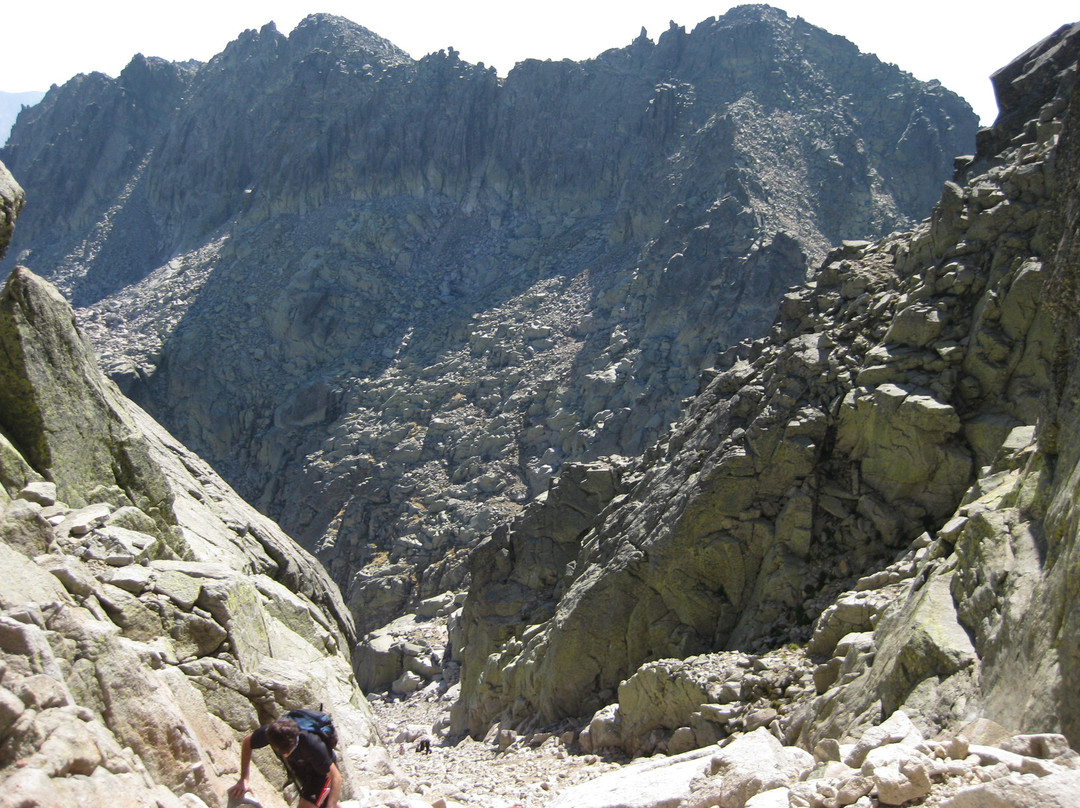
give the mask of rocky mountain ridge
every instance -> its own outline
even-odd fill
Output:
[[[247,32],[206,65],[175,65],[138,57],[117,80],[82,76],[22,116],[3,157],[30,190],[31,201],[13,251],[70,296],[112,379],[210,462],[245,496],[316,552],[342,587],[362,632],[378,627],[412,601],[463,584],[466,548],[520,511],[567,462],[641,453],[669,424],[717,351],[768,328],[780,295],[841,237],[880,235],[925,216],[956,154],[968,150],[976,119],[961,101],[938,85],[920,83],[842,40],[768,7],[747,5],[688,31],[678,27],[582,63],[523,62],[504,80],[448,50],[414,62],[370,32],[338,18],[311,16],[286,38],[271,27]]]
[[[0,91],[0,147],[5,143],[20,111],[25,107],[31,106],[39,102],[44,97],[44,92],[33,91],[29,92],[6,92]]]
[[[1078,181],[1080,24],[1064,27],[993,76],[1000,99],[1020,101],[980,138],[981,152],[962,161],[929,219],[911,232],[843,246],[829,254],[811,283],[786,295],[770,335],[728,351],[678,424],[639,460],[573,466],[515,522],[484,541],[471,557],[472,582],[461,622],[462,692],[455,727],[482,735],[492,723],[527,728],[594,713],[589,732],[635,754],[707,746],[752,721],[805,750],[824,740],[851,738],[902,709],[926,737],[986,717],[1015,731],[1055,729],[1076,743],[1076,599],[1068,578],[1075,576],[1075,359]],[[793,641],[803,662],[754,660],[759,680],[740,688],[746,652],[775,652]],[[813,689],[797,673],[801,663],[813,670]],[[770,668],[787,673],[768,686]]]

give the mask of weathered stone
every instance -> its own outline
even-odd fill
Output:
[[[1038,734],[1026,734],[1013,736],[999,744],[1002,749],[1026,756],[1049,760],[1069,755],[1071,751],[1067,739],[1062,735],[1055,733],[1042,733]]]
[[[153,575],[153,590],[168,597],[181,609],[188,611],[197,603],[201,592],[202,585],[198,578],[189,576],[179,571],[167,570],[162,570]]]
[[[56,487],[55,483],[41,481],[43,482],[32,482],[28,484],[19,491],[19,497],[28,501],[36,503],[43,506],[49,506],[56,504]]]
[[[586,806],[590,808],[657,808],[674,808],[692,797],[691,787],[694,780],[702,776],[709,764],[709,753],[704,750],[697,750],[673,757],[664,757],[636,762],[562,791],[551,803],[552,808],[568,808]]]
[[[84,536],[96,528],[103,526],[107,521],[112,509],[108,504],[98,503],[70,512],[58,528],[61,534],[79,537]]]
[[[929,395],[891,384],[877,386],[870,396],[849,393],[841,408],[839,423],[838,446],[860,462],[862,476],[889,503],[901,498],[914,500],[939,519],[952,512],[966,487],[972,463],[961,447],[952,445],[952,437],[960,430],[961,424],[953,408]]]
[[[257,590],[251,583],[242,579],[204,581],[200,590],[197,605],[209,611],[220,625],[230,626],[230,640],[241,669],[249,672],[256,670],[264,657],[271,654],[268,629]]]
[[[792,804],[790,800],[790,790],[785,787],[780,787],[762,792],[749,799],[745,804],[745,808],[789,808]]]
[[[0,608],[7,609],[27,604],[68,603],[71,598],[57,579],[30,561],[22,554],[12,549],[5,543],[0,542]]]
[[[151,535],[109,525],[95,529],[85,544],[99,544],[104,552],[104,560],[116,567],[151,559],[158,550],[159,540]]]
[[[814,633],[807,645],[808,653],[819,655],[832,655],[839,641],[848,634],[863,632],[872,629],[876,618],[882,610],[885,604],[879,603],[871,596],[849,593],[839,598],[822,612],[815,625]]]
[[[997,745],[1009,739],[1012,734],[1005,728],[988,718],[978,718],[962,726],[959,732],[959,737],[969,744],[986,745]]]
[[[762,792],[798,782],[813,766],[812,757],[801,749],[785,747],[763,727],[739,738],[712,757],[707,773],[708,779],[696,785],[686,805],[701,808],[710,804],[742,808],[750,798]]]
[[[917,762],[906,762],[901,764],[896,764],[874,768],[873,779],[877,789],[878,801],[883,805],[901,805],[925,797],[931,791],[931,782],[926,768]]]
[[[652,730],[658,727],[672,730],[685,725],[690,715],[702,705],[712,700],[709,687],[703,676],[695,676],[693,669],[674,660],[666,660],[645,665],[619,687],[618,696],[623,738],[623,744],[632,749]]]
[[[365,638],[357,648],[356,655],[357,676],[362,688],[368,692],[388,686],[402,674],[404,661],[396,638],[391,635],[377,635]]]
[[[621,749],[623,744],[622,722],[619,705],[611,703],[593,715],[579,735],[579,742],[585,752],[600,752],[611,749]]]
[[[854,748],[844,759],[845,764],[854,768],[860,768],[871,750],[890,744],[902,742],[910,746],[922,740],[921,735],[904,712],[896,711],[885,721],[878,725],[867,730],[856,744]]]
[[[886,343],[896,343],[918,347],[924,347],[933,343],[941,334],[943,326],[940,311],[916,304],[900,310],[894,317],[884,338]]]
[[[41,517],[41,508],[26,501],[15,499],[5,505],[0,502],[0,529],[5,540],[10,546],[32,557],[46,552],[53,535],[49,523]]]
[[[886,711],[898,709],[918,682],[932,677],[941,680],[975,663],[977,656],[975,648],[956,614],[950,587],[951,579],[947,576],[934,576],[903,611],[881,628],[880,653],[895,661],[884,674],[881,684],[883,706]]]
[[[51,555],[35,558],[36,563],[44,569],[53,574],[75,598],[83,598],[93,593],[97,585],[97,581],[84,563],[74,557],[63,555]]]
[[[843,806],[854,804],[861,798],[870,793],[875,785],[873,779],[860,776],[854,776],[843,779],[838,787],[836,798],[838,805]]]
[[[1015,775],[966,788],[942,802],[942,808],[1036,808],[1066,808],[1074,804],[1080,783],[1080,772],[1062,772],[1039,778],[1031,776]]]
[[[407,671],[391,683],[391,691],[400,695],[407,695],[415,692],[422,687],[423,679],[411,671]]]
[[[138,596],[151,587],[154,578],[154,573],[151,567],[140,565],[127,565],[110,571],[103,581]]]

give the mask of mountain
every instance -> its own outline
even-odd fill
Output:
[[[364,603],[391,613],[400,601],[393,575],[423,588],[440,585],[420,553],[399,552],[392,575],[364,577],[349,605],[321,565],[104,376],[73,310],[54,285],[22,266],[11,272],[0,294],[0,804],[218,806],[238,767],[236,740],[272,713],[321,701],[335,714],[351,806],[414,805],[437,797],[428,784],[403,781],[379,740],[355,674],[376,667],[378,652],[408,657],[413,684],[461,671],[452,725],[431,727],[441,744],[466,731],[491,740],[488,759],[502,766],[529,745],[583,757],[651,756],[555,796],[553,807],[840,805],[1069,805],[1080,787],[1080,680],[1077,489],[1080,458],[1080,315],[1080,23],[1062,27],[992,76],[1003,113],[943,184],[927,220],[870,240],[843,240],[782,295],[769,328],[712,356],[675,422],[638,456],[565,457],[543,491],[526,501],[506,495],[498,524],[469,552],[464,608],[452,593],[429,601],[376,639],[360,641],[353,613]],[[141,122],[151,122],[136,179],[93,237],[103,246],[130,202],[142,212],[156,138],[175,135],[161,97],[136,98],[139,82],[162,80],[183,104],[204,68],[136,59],[126,90],[89,76],[97,113],[121,115],[134,129],[117,135],[101,119],[65,136],[121,175]],[[128,310],[109,297],[115,339],[144,322],[173,323],[165,342],[184,330],[182,290],[228,311],[224,265],[185,278],[189,264],[171,261],[139,283],[139,294],[174,293]],[[384,428],[402,411],[420,426],[426,395],[486,381],[433,372],[465,372],[444,352],[437,367],[397,363]],[[512,386],[540,365],[503,358],[516,309],[503,302],[475,354]],[[439,435],[479,424],[478,442],[495,436],[497,390],[480,388],[495,399],[465,399],[422,427]],[[0,163],[0,259],[16,217],[34,205]],[[645,335],[659,295],[646,283],[651,241],[617,302],[637,299]],[[390,493],[412,508],[397,537],[459,505],[423,509],[415,474]],[[409,68],[391,45],[332,20],[346,47]],[[450,643],[441,662],[393,632],[437,635],[435,617],[450,614]],[[263,804],[282,807],[280,768],[269,756],[255,760]],[[655,281],[661,289],[711,234],[698,225]],[[92,189],[107,189],[116,178],[70,180],[87,192],[69,210],[93,213]],[[448,447],[421,442],[393,460],[406,465]],[[75,273],[60,276],[84,293],[112,279]],[[553,311],[534,286],[523,306]],[[784,20],[767,9],[749,9],[752,20]],[[77,315],[107,339],[92,309]],[[332,452],[308,462],[330,475]],[[498,511],[498,474],[484,507]],[[262,70],[266,61],[241,57],[244,69]],[[591,333],[591,310],[573,333]]]
[[[768,329],[781,295],[842,238],[878,237],[924,217],[958,154],[972,151],[976,120],[965,102],[935,83],[922,83],[835,36],[767,6],[743,6],[687,30],[674,26],[654,43],[645,37],[583,63],[524,61],[505,80],[446,51],[415,61],[371,32],[338,17],[312,15],[286,38],[271,26],[245,33],[204,66],[179,65],[138,57],[116,78],[78,76],[23,116],[2,157],[26,189],[29,200],[10,256],[51,280],[72,300],[109,376],[218,470],[239,492],[317,553],[343,588],[362,633],[387,621],[409,600],[462,586],[466,550],[544,491],[566,462],[640,453],[665,431],[719,351]]]
[[[6,141],[19,113],[23,108],[32,106],[39,102],[46,93],[34,91],[16,93],[0,92],[0,146]]]
[[[1080,740],[1080,679],[1077,499],[1077,261],[1080,232],[1080,23],[1059,30],[992,76],[1003,113],[944,189],[930,217],[911,231],[838,247],[818,266],[810,283],[786,293],[769,334],[728,350],[670,432],[638,458],[566,467],[548,493],[475,549],[461,626],[462,692],[456,727],[482,735],[493,724],[530,728],[569,719],[588,722],[594,745],[642,754],[706,746],[735,731],[767,726],[773,735],[809,751],[825,740],[852,739],[901,711],[927,739],[982,719],[1016,732],[1060,732],[1075,746]]]

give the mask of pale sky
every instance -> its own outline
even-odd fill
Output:
[[[720,15],[737,3],[695,0],[575,0],[536,0],[526,3],[509,0],[406,0],[402,2],[344,2],[337,0],[187,0],[183,2],[148,3],[144,0],[22,0],[5,4],[3,15],[4,44],[0,49],[0,91],[44,90],[81,72],[100,71],[115,77],[135,53],[175,60],[208,60],[245,29],[259,28],[271,19],[287,35],[306,14],[322,11],[342,15],[386,38],[416,58],[452,45],[464,60],[495,66],[502,76],[517,62],[527,58],[592,58],[608,48],[626,46],[644,27],[654,42],[673,20],[689,30],[703,19]],[[987,125],[997,113],[988,75],[1060,26],[1080,19],[1080,5],[1074,0],[890,0],[776,0],[772,4],[852,41],[864,52],[871,52],[924,80],[936,79],[968,100]]]

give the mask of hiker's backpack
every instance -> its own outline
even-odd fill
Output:
[[[320,711],[305,709],[295,709],[288,712],[285,717],[289,718],[296,722],[300,730],[314,733],[322,739],[331,755],[332,759],[337,759],[334,751],[337,744],[337,734],[330,716]]]

